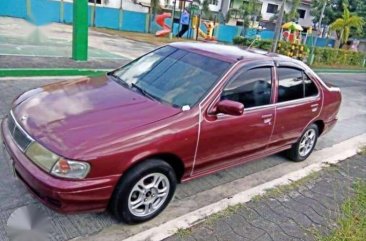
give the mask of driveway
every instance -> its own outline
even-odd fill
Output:
[[[0,182],[0,240],[7,240],[4,227],[9,216],[16,208],[31,204],[35,204],[41,206],[52,219],[55,234],[52,239],[60,241],[82,236],[87,236],[99,232],[105,228],[117,223],[108,213],[69,215],[64,215],[58,214],[42,206],[33,198],[19,181],[12,178],[8,167],[2,158],[1,149],[0,154],[0,175],[2,178]],[[325,74],[320,76],[325,80],[339,86],[342,89],[343,101],[339,117],[339,122],[331,133],[319,139],[317,149],[321,149],[335,144],[366,132],[366,87],[365,74]],[[166,212],[166,216],[175,217],[174,207],[179,203],[185,205],[188,211],[193,206],[206,204],[189,203],[193,196],[221,185],[280,164],[288,161],[280,155],[275,155],[264,159],[246,164],[195,180],[178,186],[175,198]],[[23,79],[9,79],[5,80],[0,80],[0,119],[8,113],[10,104],[13,99],[23,91],[49,83],[58,81],[54,79],[45,80]],[[129,226],[119,225],[115,227],[127,231],[117,238],[120,240],[131,235]],[[222,197],[209,197],[204,202],[214,202]],[[149,224],[134,226],[134,230],[143,229]]]

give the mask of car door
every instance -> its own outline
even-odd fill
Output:
[[[301,67],[289,64],[281,64],[276,68],[277,76],[277,90],[276,117],[273,134],[270,143],[269,148],[280,148],[293,143],[300,137],[303,131],[310,123],[316,119],[320,112],[322,104],[321,92],[319,90],[314,81],[313,82]]]
[[[244,67],[239,69],[228,82],[221,92],[221,94],[203,114],[200,129],[199,141],[194,169],[196,175],[217,170],[246,161],[246,157],[254,155],[265,150],[272,132],[275,110],[273,104],[273,94],[274,82],[272,79],[274,63],[270,62],[266,65],[262,64],[251,68]],[[239,116],[234,116],[218,113],[212,113],[212,109],[219,100],[230,100],[240,102],[244,105],[244,113]]]

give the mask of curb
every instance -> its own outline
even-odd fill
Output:
[[[111,70],[112,69],[82,69],[64,68],[48,69],[26,68],[18,68],[16,69],[0,69],[0,77],[23,77],[44,76],[95,76],[102,75]]]
[[[314,72],[319,73],[347,73],[351,74],[366,73],[366,68],[365,70],[357,69],[352,70],[354,69],[319,69],[313,68]]]
[[[244,189],[233,195],[224,198],[220,200],[184,214],[157,225],[146,225],[138,232],[134,234],[132,229],[129,238],[122,239],[119,232],[126,232],[118,225],[107,228],[96,234],[86,237],[78,237],[71,240],[76,241],[77,240],[90,241],[115,241],[119,240],[130,241],[159,241],[167,238],[173,235],[180,229],[187,229],[203,221],[210,215],[214,214],[234,205],[241,203],[245,203],[249,201],[255,196],[263,194],[268,189],[287,184],[300,179],[314,172],[320,171],[323,168],[342,161],[357,154],[359,146],[366,144],[366,133],[365,133],[342,142],[315,152],[307,161],[299,163],[292,163],[291,166],[296,165],[296,169],[291,167],[292,171],[271,180],[248,189]],[[227,184],[225,184],[225,188],[234,188],[242,185],[248,182],[248,177],[244,177]],[[262,177],[273,171],[272,168],[253,175]],[[283,169],[282,164],[277,167],[273,167]]]

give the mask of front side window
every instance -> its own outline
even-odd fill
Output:
[[[315,96],[318,94],[318,90],[316,86],[313,82],[302,70],[293,68],[285,67],[280,67],[277,69],[279,82],[278,91],[278,102],[282,102],[294,100],[299,99],[306,97]]]
[[[208,92],[219,79],[230,67],[230,63],[213,58],[169,46],[166,46],[148,54],[136,60],[116,71],[113,74],[130,86],[134,86],[156,99],[160,101],[168,103],[176,107],[180,107],[187,106],[192,107]]]
[[[271,72],[271,67],[262,67],[253,69],[241,71],[233,78],[225,88],[222,95],[222,99],[226,99],[241,102],[245,108],[255,107],[270,104],[271,98],[271,81],[272,77]]]

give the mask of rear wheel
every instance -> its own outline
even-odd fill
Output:
[[[308,158],[308,157],[312,152],[316,144],[319,133],[319,130],[316,124],[311,124],[310,126],[306,128],[302,135],[299,139],[299,141],[294,144],[293,144],[292,148],[287,151],[287,154],[290,159],[297,162],[303,161]]]
[[[140,223],[152,219],[164,210],[172,198],[174,194],[176,186],[176,177],[173,168],[167,163],[161,160],[155,159],[150,159],[129,170],[124,176],[117,186],[112,199],[110,207],[112,212],[118,219],[127,223]]]

